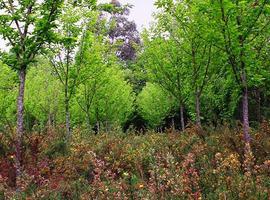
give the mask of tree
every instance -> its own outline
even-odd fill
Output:
[[[78,79],[80,80],[76,89],[75,100],[76,98],[76,105],[73,105],[73,109],[78,121],[83,116],[83,122],[86,118],[86,124],[89,131],[92,130],[92,125],[96,126],[98,133],[103,124],[108,133],[113,125],[119,125],[123,123],[132,109],[133,95],[129,84],[125,82],[123,73],[119,66],[118,59],[115,54],[111,50],[112,46],[107,38],[103,36],[106,34],[106,27],[103,27],[102,21],[98,20],[99,21],[92,21],[90,26],[86,29],[82,44],[83,42],[83,50],[80,55],[81,56],[75,64],[80,65],[81,70]],[[76,110],[82,111],[83,115],[79,114]]]
[[[17,101],[17,133],[16,156],[16,173],[17,177],[21,177],[21,153],[22,139],[24,131],[24,125],[23,121],[24,111],[24,97],[26,74],[30,64],[34,62],[36,57],[41,51],[43,48],[45,43],[51,43],[54,39],[54,35],[53,31],[56,26],[56,20],[60,12],[63,0],[35,1],[37,0],[20,1],[2,0],[0,3],[0,35],[6,40],[7,40],[10,47],[9,53],[2,53],[2,60],[8,65],[14,69],[17,70],[19,78],[19,91]]]
[[[61,119],[59,115],[63,113],[63,98],[62,87],[60,82],[55,75],[55,73],[50,65],[49,61],[41,57],[40,56],[40,61],[28,71],[28,78],[26,81],[25,106],[26,114],[31,114],[34,118],[36,120],[35,124],[31,124],[31,122],[28,122],[31,126],[27,128],[31,129],[33,125],[40,125],[41,131],[45,126],[52,127]]]
[[[215,25],[218,36],[220,39],[219,43],[222,47],[227,55],[227,59],[236,82],[240,87],[242,95],[242,110],[243,124],[244,140],[248,143],[251,139],[249,132],[249,94],[250,80],[256,79],[257,73],[252,73],[258,64],[258,60],[255,55],[256,49],[261,49],[269,39],[269,32],[268,32],[270,25],[269,21],[270,11],[269,7],[270,3],[266,0],[250,1],[244,1],[238,0],[234,1],[230,0],[220,0],[209,3],[210,7],[209,8],[213,14],[212,18],[215,20]]]
[[[140,62],[142,62],[147,72],[148,76],[150,82],[157,84],[177,99],[178,103],[180,114],[181,127],[183,131],[185,128],[184,115],[184,111],[185,103],[187,99],[186,91],[186,81],[185,77],[186,69],[184,66],[182,54],[179,54],[175,41],[169,38],[167,39],[163,36],[156,36],[152,39],[146,34],[144,37],[144,48],[143,52],[140,57]]]
[[[158,85],[154,84],[148,82],[141,92],[138,96],[136,102],[138,106],[138,109],[143,118],[147,121],[149,127],[151,128],[155,128],[160,125],[164,122],[164,118],[166,118],[171,110],[175,105],[176,103],[176,99],[168,93],[168,92]]]
[[[75,7],[71,4],[66,4],[62,11],[62,14],[59,18],[59,22],[62,24],[57,27],[58,37],[58,42],[50,46],[51,54],[48,54],[49,58],[58,78],[63,86],[64,96],[65,113],[66,121],[66,135],[67,139],[71,137],[70,110],[70,101],[74,94],[77,85],[79,80],[78,78],[81,70],[82,65],[80,64],[82,56],[84,49],[84,39],[86,28],[89,24],[90,16],[89,10],[81,7]]]
[[[86,117],[86,123],[90,132],[91,129],[91,110],[94,103],[94,99],[99,89],[105,84],[106,80],[103,76],[107,66],[106,65],[107,60],[106,49],[106,44],[103,43],[103,35],[96,35],[94,30],[88,29],[85,33],[83,50],[82,54],[82,58],[78,64],[81,65],[80,82],[78,86],[78,90],[76,96],[76,100],[81,110],[85,113]],[[103,27],[98,27],[101,28]]]
[[[112,127],[116,127],[123,124],[127,119],[127,118],[133,110],[134,94],[133,96],[132,88],[124,79],[124,75],[120,68],[114,65],[109,67],[103,64],[95,66],[95,65],[86,67],[94,73],[90,73],[85,81],[81,82],[77,89],[76,98],[77,106],[76,103],[73,107],[74,113],[76,113],[78,120],[81,121],[80,118],[82,118],[86,123],[88,130],[91,130],[95,126],[97,126],[97,132],[99,132],[103,126],[107,132],[111,132],[110,131]],[[77,104],[79,107],[78,109]]]
[[[123,6],[117,1],[113,1],[110,3],[119,9],[113,9],[111,13],[111,18],[110,16],[109,22],[111,25],[111,27],[108,33],[110,39],[112,44],[116,45],[117,51],[116,49],[116,54],[119,59],[126,62],[130,61],[134,61],[136,57],[136,45],[140,45],[140,37],[136,25],[134,21],[130,21],[128,20],[128,16],[130,12],[130,6],[126,5],[127,6]]]
[[[211,19],[201,11],[200,1],[183,1],[179,2],[165,1],[157,1],[156,5],[166,11],[157,15],[158,21],[158,28],[164,32],[168,32],[169,36],[168,37],[175,41],[178,51],[183,57],[182,61],[186,69],[187,84],[190,88],[190,93],[193,94],[194,100],[194,108],[196,115],[196,123],[198,127],[201,127],[201,97],[204,89],[208,81],[210,80],[212,73],[213,48],[212,42],[213,44],[211,25]]]

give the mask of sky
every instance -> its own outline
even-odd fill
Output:
[[[131,10],[130,17],[129,15],[130,20],[134,20],[137,25],[137,29],[140,31],[144,30],[143,29],[143,27],[148,28],[149,28],[151,21],[153,21],[153,19],[152,15],[155,11],[156,10],[154,4],[155,0],[120,0],[118,1],[122,4],[130,4],[134,6]],[[0,49],[8,50],[7,49],[4,41],[0,38]],[[108,3],[112,0],[99,0],[100,3]]]
[[[152,15],[155,11],[156,10],[154,4],[155,0],[117,0],[122,4],[130,4],[134,6],[131,10],[130,17],[128,17],[132,20],[134,20],[137,25],[138,30],[140,31],[144,28],[141,27],[149,28],[150,22],[154,20],[153,19]],[[99,0],[99,2],[103,3],[108,3],[111,1],[109,0]]]

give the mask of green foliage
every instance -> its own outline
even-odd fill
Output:
[[[50,65],[48,61],[41,57],[36,66],[31,67],[28,73],[28,78],[26,82],[25,104],[25,108],[27,113],[31,113],[35,118],[37,120],[35,125],[39,125],[44,128],[47,125],[52,125],[53,123],[62,122],[62,117],[61,116],[63,112],[63,99],[62,88],[59,81],[56,78]]]
[[[0,114],[0,128],[3,128],[4,125],[8,125],[8,124],[12,127],[14,124],[16,112],[16,96],[17,92],[16,90],[17,84],[17,80],[16,73],[13,71],[6,65],[0,62]]]
[[[152,128],[162,125],[163,121],[164,118],[168,116],[170,112],[175,105],[176,101],[174,97],[168,94],[168,92],[163,90],[160,86],[154,84],[148,83],[147,84],[143,89],[137,98],[137,102],[139,111],[143,117],[148,123],[148,125]]]
[[[141,52],[139,62],[144,67],[148,81],[159,85],[179,101],[178,105],[184,105],[189,118],[197,121],[201,119],[204,122],[221,122],[224,120],[229,120],[231,117],[242,118],[238,113],[243,109],[239,106],[242,99],[243,90],[246,86],[248,92],[260,90],[259,88],[266,87],[269,74],[266,69],[268,69],[269,65],[265,50],[269,45],[264,42],[269,36],[269,24],[267,19],[269,16],[269,2],[265,1],[259,1],[255,3],[251,1],[233,1],[229,0],[221,1],[185,1],[157,0],[155,4],[161,11],[155,15],[157,23],[153,25],[149,31],[145,31],[142,36],[144,40],[144,46]],[[261,97],[256,97],[258,103]],[[250,99],[254,98],[250,93]],[[209,114],[210,109],[213,114]]]
[[[11,48],[9,52],[2,55],[2,61],[15,69],[19,69],[27,67],[30,63],[34,62],[35,56],[42,51],[45,43],[50,43],[55,40],[55,36],[54,29],[57,25],[56,20],[60,13],[60,9],[64,0],[48,1],[41,1],[38,3],[34,0],[30,0],[28,1],[23,1],[17,2],[19,5],[15,5],[13,1],[1,1],[0,6],[1,11],[0,20],[0,34],[8,43]]]
[[[78,86],[76,97],[75,96],[78,105],[74,105],[73,109],[78,112],[77,117],[84,119],[89,117],[88,122],[86,123],[91,123],[93,125],[99,121],[108,123],[112,125],[119,125],[123,123],[127,118],[132,111],[133,107],[134,96],[132,91],[132,87],[124,80],[123,72],[115,66],[113,67],[109,67],[97,65],[95,66],[91,66],[92,71],[95,67],[95,72],[91,74],[91,78],[89,78]]]

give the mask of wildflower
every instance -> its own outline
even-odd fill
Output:
[[[222,154],[218,152],[218,153],[215,154],[215,158],[218,163],[220,163],[222,160]]]
[[[249,172],[245,172],[245,176],[247,177],[251,177],[251,173]]]
[[[251,172],[252,168],[253,170],[255,158],[254,157],[249,143],[246,143],[245,146],[245,159],[243,165],[244,168],[246,172]]]
[[[145,185],[141,184],[139,186],[140,189],[144,188],[144,186]]]

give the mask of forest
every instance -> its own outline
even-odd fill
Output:
[[[135,22],[129,16],[134,6],[114,0],[103,3],[96,0],[0,0],[0,200],[74,199],[165,200],[183,199],[194,200],[208,199],[233,200],[270,200],[270,0],[155,0],[156,12],[152,14],[154,19],[149,27],[139,31]]]

